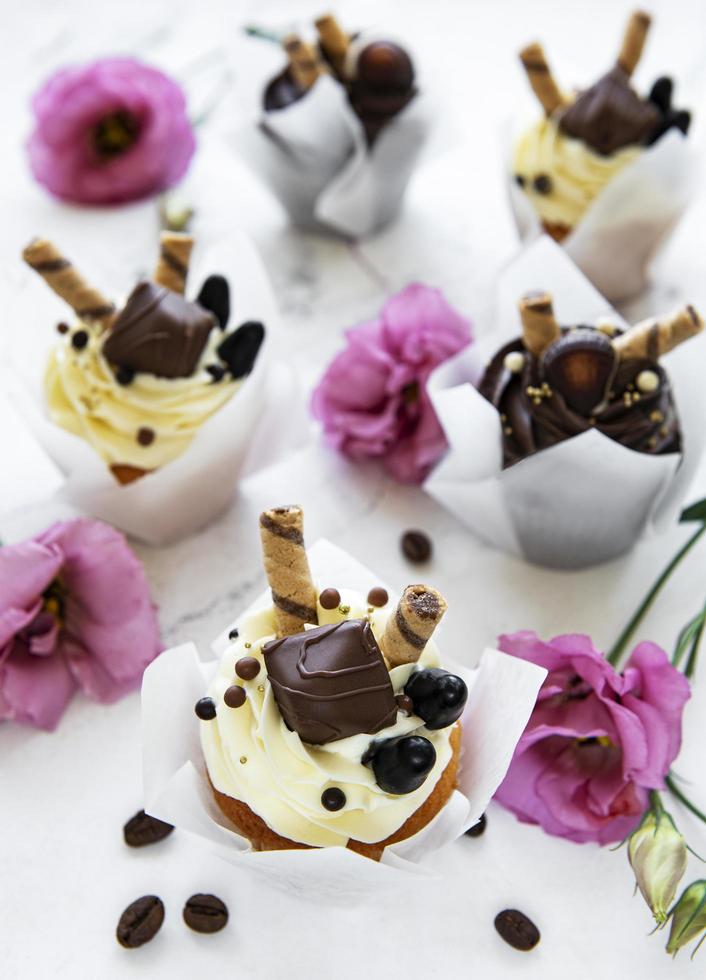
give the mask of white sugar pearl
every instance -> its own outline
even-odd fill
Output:
[[[658,389],[659,385],[659,377],[654,371],[648,370],[644,370],[637,376],[636,383],[637,388],[642,392],[647,394],[652,393]]]
[[[617,325],[609,316],[602,316],[597,319],[595,325],[597,330],[608,336],[613,336],[617,331]]]
[[[524,354],[518,351],[514,351],[508,353],[505,357],[503,363],[505,369],[514,374],[518,374],[523,370],[524,364]]]

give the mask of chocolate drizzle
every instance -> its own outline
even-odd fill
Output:
[[[630,85],[628,75],[617,65],[590,88],[582,92],[562,115],[558,126],[567,136],[579,139],[602,155],[609,155],[625,147],[649,142],[652,134],[660,124],[660,115],[655,105],[640,98]]]
[[[307,743],[320,744],[362,733],[373,734],[396,723],[397,705],[387,668],[369,624],[363,620],[345,620],[338,623],[309,630],[266,644],[263,649],[265,663],[275,699],[285,723]]]
[[[593,415],[583,415],[570,407],[559,391],[551,389],[550,395],[541,389],[546,381],[541,360],[527,352],[520,339],[505,345],[491,360],[479,385],[479,391],[500,412],[503,429],[503,464],[506,468],[537,452],[593,428],[626,447],[636,451],[654,455],[681,451],[681,439],[678,419],[667,376],[656,360],[632,359],[619,362],[604,405],[595,410]],[[644,369],[656,372],[660,383],[655,392],[645,393],[637,390],[636,378]],[[503,365],[507,354],[516,351],[524,353],[524,370],[513,374]],[[581,326],[582,331],[595,329]]]
[[[103,344],[103,354],[111,364],[167,378],[189,377],[194,373],[211,331],[216,324],[215,317],[196,303],[190,302],[179,294],[149,281],[143,281],[135,287]]]

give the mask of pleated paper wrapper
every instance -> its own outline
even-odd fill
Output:
[[[293,223],[301,227],[328,231],[352,239],[365,237],[392,221],[400,211],[407,186],[432,128],[433,110],[430,99],[422,90],[399,112],[388,121],[372,145],[368,147],[362,123],[353,111],[343,86],[329,76],[323,74],[303,97],[285,108],[262,113],[259,121],[241,129],[236,136],[236,148],[245,161],[281,203]]]
[[[530,456],[507,469],[502,470],[502,426],[498,412],[476,389],[486,363],[506,342],[522,334],[517,302],[527,291],[546,290],[552,294],[556,318],[562,325],[591,324],[600,316],[609,316],[619,327],[626,324],[549,236],[542,236],[500,275],[496,320],[473,347],[440,367],[430,378],[430,395],[451,448],[425,483],[425,490],[487,543],[533,563],[560,568],[580,568],[607,561],[629,550],[641,534],[659,529],[675,519],[703,453],[706,394],[700,371],[693,368],[706,357],[706,339],[702,335],[686,342],[662,360],[672,386],[682,434],[683,453],[651,455],[630,450],[593,429]]]
[[[696,191],[698,184],[698,158],[688,139],[678,130],[670,130],[653,146],[645,149],[634,162],[628,165],[611,180],[591,204],[578,224],[560,244],[571,258],[604,296],[612,302],[620,302],[634,297],[647,287],[651,262],[665,244]],[[541,223],[533,206],[515,182],[508,162],[509,193],[512,209],[520,237],[527,244],[542,234]]]
[[[12,352],[16,380],[11,381],[15,404],[32,433],[66,479],[58,495],[77,509],[110,523],[134,537],[153,544],[166,544],[196,531],[221,514],[233,500],[239,479],[307,442],[308,424],[299,385],[289,367],[277,360],[278,313],[268,278],[255,248],[246,236],[234,233],[200,249],[197,243],[190,266],[187,296],[192,298],[207,275],[217,272],[227,276],[231,291],[230,328],[248,320],[261,320],[267,333],[252,371],[231,399],[202,425],[186,451],[170,463],[128,485],[118,485],[105,462],[87,441],[53,424],[46,413],[41,378],[56,335],[52,327],[63,314],[62,302],[42,284],[31,280],[24,292],[21,316],[25,322]]]
[[[444,666],[463,677],[469,688],[469,698],[462,720],[463,737],[458,787],[444,808],[427,827],[408,840],[386,848],[379,863],[342,847],[256,852],[231,826],[216,804],[209,786],[199,740],[199,721],[194,714],[195,701],[204,696],[219,664],[217,659],[201,661],[194,645],[187,643],[161,654],[145,672],[142,691],[142,722],[145,810],[185,831],[235,867],[264,876],[278,887],[293,891],[323,903],[361,897],[382,886],[409,887],[409,882],[432,874],[422,861],[434,850],[453,841],[478,821],[505,775],[518,740],[528,720],[546,671],[534,665],[491,649],[486,650],[474,671],[444,660]],[[315,580],[330,582],[365,593],[380,583],[380,578],[345,552],[322,539],[307,552]],[[211,655],[218,657],[228,644],[228,631],[242,618],[272,603],[267,591],[225,629],[213,645]],[[438,642],[443,652],[443,627]]]

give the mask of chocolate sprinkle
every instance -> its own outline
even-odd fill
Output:
[[[231,708],[239,708],[244,704],[247,698],[246,693],[243,687],[237,684],[229,687],[224,694],[224,701],[227,706]]]
[[[75,332],[72,337],[71,340],[72,347],[77,350],[83,350],[88,345],[89,339],[88,331],[82,329]]]
[[[327,610],[332,610],[337,608],[341,602],[341,594],[334,588],[326,588],[321,593],[319,597],[319,601],[322,607]]]
[[[396,696],[396,701],[398,709],[410,717],[414,712],[414,707],[412,699],[408,696],[404,694],[400,694]]]
[[[214,700],[210,697],[203,697],[197,701],[194,709],[197,716],[200,720],[205,721],[213,720],[216,716],[216,706]]]
[[[121,366],[115,373],[116,381],[121,385],[126,386],[132,383],[136,372],[132,369],[126,366]]]
[[[230,315],[230,299],[228,281],[222,275],[216,274],[209,276],[204,282],[195,302],[215,315],[221,330],[225,329]]]
[[[322,805],[327,810],[333,812],[340,810],[346,805],[346,797],[344,792],[338,787],[330,787],[323,791],[321,798]]]
[[[553,188],[552,180],[547,174],[538,174],[533,181],[533,187],[536,192],[545,195],[550,194]]]
[[[369,592],[367,596],[367,601],[369,605],[380,608],[385,606],[389,600],[388,592],[382,587],[374,587]]]
[[[244,680],[252,680],[259,674],[261,667],[260,662],[254,657],[246,656],[240,658],[235,665],[235,672],[237,676]]]
[[[229,640],[234,640],[238,638],[239,634],[239,630],[236,626],[235,628],[231,629],[228,635]]]
[[[70,328],[68,324],[64,322],[59,322],[56,328],[58,333],[63,335],[69,332]]]
[[[229,370],[234,379],[238,379],[247,375],[252,371],[254,364],[265,335],[265,329],[262,323],[257,321],[247,321],[231,333],[227,335],[217,348],[217,353],[220,359],[227,364]]]
[[[207,364],[205,369],[212,377],[214,383],[221,381],[225,375],[226,370],[221,364]]]
[[[150,427],[142,427],[138,430],[136,438],[139,444],[144,447],[150,446],[155,438],[155,433]]]

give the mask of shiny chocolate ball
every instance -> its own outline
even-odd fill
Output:
[[[441,729],[450,726],[461,716],[467,700],[468,692],[465,682],[459,677],[439,668],[426,668],[413,673],[404,688],[404,692],[412,701],[415,714],[424,720],[426,727],[433,730]]]
[[[431,742],[422,736],[406,735],[390,738],[373,744],[363,758],[364,764],[371,766],[377,783],[384,792],[396,795],[402,795],[413,792],[421,786],[434,766],[436,759],[436,751]]]
[[[408,90],[412,85],[414,78],[414,69],[410,58],[406,51],[398,45],[388,41],[374,41],[363,48],[359,55],[357,65],[357,77],[359,81],[375,89],[383,90],[387,89]]]

